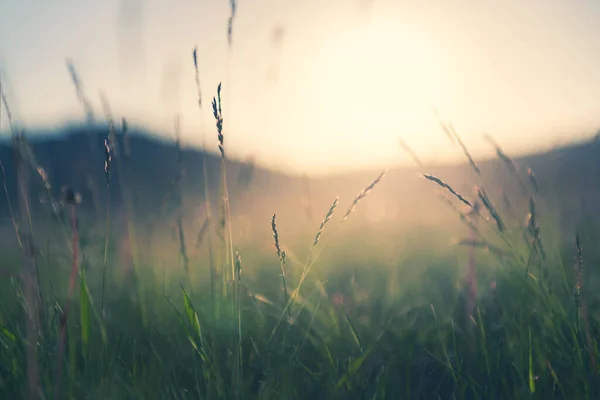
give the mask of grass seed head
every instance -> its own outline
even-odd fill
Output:
[[[451,193],[459,200],[468,206],[472,208],[473,207],[471,203],[464,197],[454,190],[451,186],[444,182],[440,179],[432,175],[428,174],[423,174],[422,177],[435,183],[449,191]]]
[[[343,217],[342,222],[346,220],[351,213],[355,210],[357,205],[359,201],[368,195],[373,189],[381,180],[384,176],[385,175],[385,171],[384,171],[370,184],[362,191],[356,196],[351,206]]]
[[[105,117],[108,122],[108,126],[109,130],[108,135],[108,141],[110,146],[111,154],[114,156],[118,156],[117,147],[117,140],[115,128],[111,109],[108,100],[103,92],[100,92],[99,95],[101,101],[104,114]]]
[[[402,138],[399,138],[399,143],[400,145],[403,149],[419,167],[423,167],[424,165],[417,155],[416,154],[408,145]]]
[[[123,142],[125,159],[127,160],[129,159],[131,154],[131,150],[129,140],[129,133],[128,124],[125,118],[122,118],[122,126]]]
[[[583,260],[582,249],[579,234],[576,234],[575,242],[576,248],[576,257],[575,276],[576,302],[578,305],[581,295],[582,284],[583,266]]]
[[[219,83],[217,90],[217,96],[213,97],[212,104],[213,115],[215,119],[216,123],[218,138],[218,145],[222,158],[225,158],[224,149],[223,122],[222,110],[221,105],[221,83]]]
[[[329,220],[330,220],[335,209],[337,208],[338,204],[338,199],[336,196],[336,198],[330,207],[324,219],[321,223],[313,244],[313,247],[317,245],[324,230],[325,226]]]
[[[112,159],[112,154],[108,138],[107,137],[104,141],[104,148],[105,156],[104,169],[107,186],[108,185],[110,184],[110,178]]]
[[[456,139],[448,127],[443,121],[440,115],[436,109],[434,107],[433,112],[438,122],[438,123],[451,142],[454,143]]]
[[[202,105],[202,98],[200,85],[199,72],[197,53],[197,47],[194,47],[193,52],[193,60],[195,71],[195,77],[197,89],[198,99],[198,104],[201,109]]]
[[[237,9],[237,4],[236,0],[230,0],[230,15],[228,19],[227,34],[228,42],[228,46],[231,47],[232,45],[233,23],[236,15]]]
[[[477,194],[483,205],[488,211],[496,223],[497,227],[500,232],[504,232],[505,228],[505,225],[500,216],[492,204],[491,201],[486,193],[483,188],[477,186],[476,190]]]
[[[279,236],[276,224],[276,214],[273,214],[271,221],[271,227],[273,234],[275,247],[278,258],[283,262],[285,258],[285,252],[282,253],[279,242]]]
[[[528,168],[527,173],[529,180],[534,189],[538,194],[540,193],[540,189],[536,177],[531,168]]]
[[[71,59],[67,59],[66,62],[68,71],[72,82],[75,87],[77,97],[79,101],[82,105],[84,109],[88,123],[93,123],[95,119],[93,109],[90,102],[86,96],[85,96],[82,83],[76,70],[73,62]]]
[[[237,252],[236,250],[235,256],[236,276],[238,282],[241,281],[242,271],[242,264],[241,257],[238,250]]]
[[[46,172],[42,167],[38,167],[37,170],[37,172],[42,181],[44,185],[44,187],[48,192],[51,188],[51,184],[50,184],[48,176]]]
[[[451,123],[450,125],[449,123],[449,129],[451,133],[455,138],[458,143],[462,149],[469,162],[470,165],[474,171],[477,175],[481,175],[481,172],[479,168],[476,164],[473,158],[467,148],[458,134],[455,130]]]

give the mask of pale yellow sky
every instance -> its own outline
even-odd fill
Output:
[[[298,172],[321,173],[410,162],[397,143],[400,136],[427,162],[459,159],[460,151],[451,146],[437,124],[432,108],[452,122],[474,154],[485,155],[488,147],[481,135],[489,132],[508,150],[516,153],[575,139],[575,135],[592,134],[600,125],[600,4],[596,1],[486,0],[405,1],[395,0],[239,0],[231,53],[227,48],[226,29],[230,3],[225,0],[104,0],[35,2],[0,0],[0,71],[17,118],[28,127],[48,126],[83,117],[65,66],[65,58],[72,58],[99,115],[98,90],[106,92],[115,113],[124,116],[134,123],[171,134],[174,113],[180,113],[185,141],[199,144],[201,120],[210,144],[216,148],[216,135],[209,103],[219,81],[223,82],[226,146],[234,157],[254,156],[261,164]],[[191,53],[197,44],[205,106],[202,119],[198,113]]]

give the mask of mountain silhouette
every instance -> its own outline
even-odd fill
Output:
[[[130,128],[126,136],[117,128],[110,180],[110,203],[114,210],[122,209],[128,194],[135,214],[140,218],[159,212],[167,216],[178,208],[179,186],[185,198],[195,200],[188,206],[193,207],[202,202],[205,187],[203,166],[206,162],[209,197],[218,204],[221,181],[221,157],[215,153],[185,147],[179,152],[174,142],[163,139],[142,129]],[[503,200],[510,198],[519,217],[525,218],[528,208],[529,194],[524,192],[506,164],[500,158],[477,162],[482,176],[476,176],[468,164],[418,168],[408,167],[389,170],[382,181],[369,197],[370,209],[382,210],[383,215],[398,222],[412,219],[426,225],[444,222],[439,212],[443,207],[436,195],[441,189],[430,182],[420,178],[419,174],[425,172],[438,177],[469,198],[476,199],[473,189],[475,184],[483,186],[500,209]],[[286,174],[261,168],[253,163],[228,160],[226,165],[229,194],[233,213],[242,210],[266,222],[274,212],[296,216],[304,214],[304,222],[318,223],[335,197],[339,195],[341,208],[350,206],[352,199],[382,171],[365,171],[318,178]],[[83,209],[101,214],[106,202],[106,189],[104,140],[108,138],[108,127],[104,125],[85,125],[66,128],[29,134],[27,143],[34,160],[29,167],[31,202],[34,213],[47,191],[37,168],[41,168],[51,186],[50,191],[55,199],[60,199],[61,189],[66,186],[81,194]],[[597,218],[594,206],[600,199],[600,189],[597,178],[600,174],[600,141],[593,140],[529,156],[516,158],[514,162],[528,191],[543,199],[558,211],[560,223],[570,229],[583,218]],[[16,205],[17,191],[13,149],[10,141],[6,140],[0,144],[0,159],[5,169],[6,185],[10,200]],[[0,212],[5,219],[9,215],[5,196],[0,196]],[[534,173],[537,187],[533,187],[526,172],[529,167]],[[184,173],[177,185],[180,168],[180,155]]]

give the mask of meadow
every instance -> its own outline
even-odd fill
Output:
[[[482,184],[466,192],[448,183],[442,174],[427,174],[422,165],[420,178],[431,200],[423,198],[423,207],[444,208],[449,219],[438,218],[436,210],[400,208],[397,213],[414,217],[406,228],[366,220],[362,212],[392,174],[374,173],[370,183],[347,189],[356,194],[351,198],[330,197],[311,207],[312,219],[289,216],[305,212],[298,208],[280,214],[261,203],[260,218],[246,220],[245,235],[240,234],[241,219],[234,203],[247,205],[250,199],[230,190],[244,181],[229,170],[220,85],[211,104],[215,122],[217,168],[201,166],[198,196],[185,195],[183,181],[190,171],[184,167],[184,149],[176,141],[177,156],[169,160],[174,171],[167,194],[169,212],[151,221],[149,209],[140,214],[139,172],[132,173],[130,156],[137,150],[128,143],[127,123],[114,121],[107,105],[103,145],[96,149],[105,158],[92,166],[102,175],[94,212],[85,206],[91,202],[74,188],[57,188],[36,158],[21,131],[12,131],[12,177],[2,167],[6,208],[0,291],[0,399],[517,399],[600,398],[598,364],[599,300],[594,266],[599,260],[597,226],[590,218],[564,228],[550,187],[543,188],[532,171],[523,170],[496,144],[497,168],[504,169],[513,187],[504,197],[491,196]],[[456,132],[443,126],[464,153],[469,172],[477,181],[483,173]],[[296,204],[290,201],[276,206],[279,211]],[[120,207],[110,200],[118,191]],[[275,196],[266,192],[261,199]]]

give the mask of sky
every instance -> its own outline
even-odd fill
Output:
[[[600,2],[593,0],[564,1],[554,0],[443,0],[416,1],[402,0],[239,0],[233,24],[232,47],[227,46],[227,22],[231,10],[229,0],[90,0],[68,1],[0,0],[0,76],[16,121],[31,130],[59,126],[65,122],[85,119],[65,62],[71,59],[99,120],[103,118],[99,92],[105,93],[114,115],[172,138],[174,117],[178,114],[184,143],[199,145],[203,140],[216,151],[216,131],[209,103],[221,81],[226,153],[239,158],[253,157],[259,164],[292,172],[325,173],[396,165],[411,162],[398,143],[400,136],[426,163],[462,160],[460,150],[443,135],[433,110],[453,125],[474,155],[484,157],[492,151],[482,135],[491,134],[511,155],[535,151],[592,135],[600,126]],[[197,45],[203,109],[199,109],[192,52]]]

